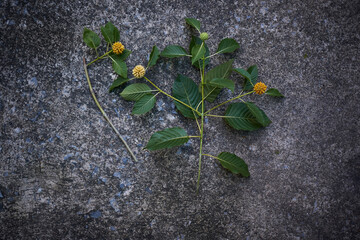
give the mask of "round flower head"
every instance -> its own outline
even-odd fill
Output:
[[[203,31],[200,35],[200,39],[203,41],[207,40],[209,38],[208,33],[204,32]]]
[[[260,82],[259,82],[257,83],[256,83],[253,89],[254,90],[256,94],[260,95],[264,93],[265,93],[265,92],[267,88],[267,87],[264,83]]]
[[[144,77],[145,73],[145,69],[142,65],[138,65],[136,66],[135,66],[132,72],[135,78],[140,78]]]
[[[124,45],[120,42],[116,42],[112,45],[112,49],[115,54],[121,54],[124,50],[125,49]]]

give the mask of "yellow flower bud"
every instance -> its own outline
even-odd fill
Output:
[[[257,82],[259,83],[256,83],[253,90],[254,90],[256,94],[260,95],[264,93],[265,93],[265,92],[267,88],[267,86],[263,83],[261,82]]]
[[[138,65],[136,66],[135,66],[132,72],[135,78],[140,78],[144,77],[145,73],[145,69],[142,65]]]
[[[124,45],[120,42],[116,42],[112,45],[112,49],[115,54],[121,54],[124,50],[125,49]]]

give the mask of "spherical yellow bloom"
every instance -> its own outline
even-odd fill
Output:
[[[265,92],[267,88],[267,87],[264,83],[260,82],[259,82],[257,83],[256,83],[253,90],[255,91],[255,93],[260,95],[264,93],[265,93]]]
[[[115,54],[121,54],[124,50],[125,49],[124,45],[120,42],[116,42],[112,45],[112,49]]]
[[[132,72],[135,78],[140,78],[144,77],[145,73],[145,69],[142,65],[138,65],[136,66],[135,66]]]

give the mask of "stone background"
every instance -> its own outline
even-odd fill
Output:
[[[132,1],[30,1],[0,0],[0,63],[0,113],[1,119],[0,144],[0,239],[360,239],[360,166],[359,127],[360,5],[359,1],[327,1],[323,0],[265,1]],[[222,151],[234,152],[248,163],[252,177],[246,179],[235,176],[224,170],[213,159],[205,158],[203,162],[200,195],[195,194],[197,167],[198,141],[192,141],[184,146],[169,150],[150,152],[143,149],[151,134],[166,127],[185,127],[191,135],[196,134],[196,124],[175,113],[173,104],[166,96],[159,96],[156,108],[144,116],[130,116],[133,103],[124,101],[115,93],[109,94],[107,90],[115,77],[108,60],[92,65],[89,69],[92,82],[100,103],[136,153],[140,162],[134,163],[115,134],[101,116],[89,93],[82,65],[83,55],[89,62],[95,55],[82,41],[82,28],[87,27],[100,33],[100,28],[109,20],[121,29],[121,41],[133,52],[127,61],[130,70],[137,64],[145,64],[154,43],[162,50],[167,44],[178,44],[187,48],[192,31],[185,23],[184,17],[193,17],[202,21],[202,29],[210,34],[209,49],[214,52],[219,41],[226,37],[235,38],[242,47],[233,54],[214,57],[211,67],[235,57],[235,66],[244,68],[256,63],[259,68],[259,79],[286,94],[286,99],[277,99],[266,96],[251,96],[247,98],[262,107],[273,122],[267,129],[249,133],[231,130],[221,119],[207,119],[204,152],[215,155]],[[147,76],[168,92],[178,72],[197,80],[197,72],[186,59],[161,59],[158,65],[149,71]],[[228,99],[232,94],[223,90],[219,101]],[[241,78],[234,74],[231,78],[241,83]]]

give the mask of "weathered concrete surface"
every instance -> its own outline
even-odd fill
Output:
[[[0,103],[1,120],[0,203],[0,239],[356,239],[360,238],[359,118],[360,7],[357,1],[227,1],[150,1],[70,1],[63,3],[48,1],[14,1],[0,1],[1,54]],[[281,90],[287,97],[283,100],[253,96],[249,98],[264,109],[273,122],[267,129],[251,133],[232,130],[219,119],[209,119],[206,125],[205,152],[215,155],[222,151],[232,151],[247,161],[252,175],[249,179],[239,178],[225,171],[212,159],[204,158],[200,194],[195,196],[198,142],[194,141],[180,148],[152,153],[142,150],[152,132],[168,127],[181,126],[196,135],[196,124],[177,115],[170,100],[164,96],[159,97],[156,109],[144,116],[136,117],[130,115],[132,104],[106,91],[114,78],[109,61],[93,65],[89,70],[99,100],[110,117],[135,151],[140,161],[133,163],[123,146],[101,116],[89,93],[82,66],[82,56],[91,61],[95,55],[82,43],[82,29],[87,26],[99,33],[100,27],[110,20],[121,29],[121,40],[133,53],[127,62],[130,69],[139,63],[144,65],[154,43],[162,50],[168,44],[187,46],[191,31],[184,23],[184,17],[196,17],[203,23],[202,28],[210,34],[209,46],[213,52],[221,38],[234,37],[241,45],[241,49],[230,56],[235,58],[235,67],[259,66],[260,80]],[[163,60],[147,75],[169,92],[174,79],[179,72],[196,79],[197,73],[185,60]],[[229,58],[221,55],[212,62],[212,66]],[[220,96],[223,101],[232,95],[225,90]]]

